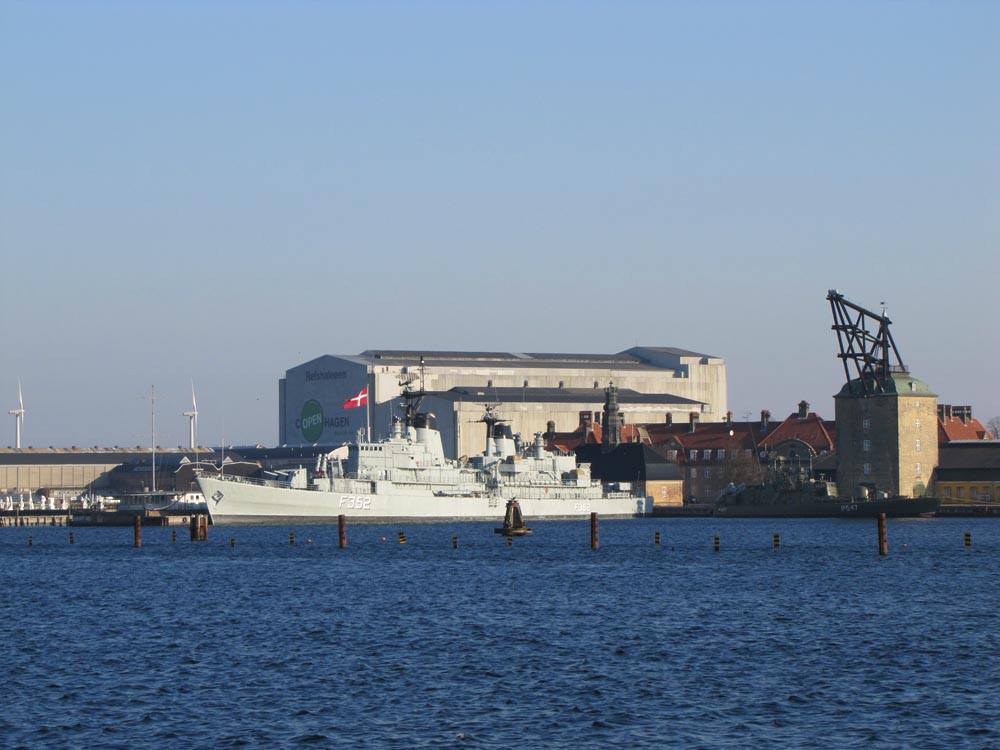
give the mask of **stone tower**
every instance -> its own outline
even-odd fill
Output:
[[[617,397],[618,389],[612,381],[605,390],[606,399],[602,424],[602,444],[612,446],[620,444],[622,440],[622,415],[618,408]]]
[[[901,360],[889,330],[890,321],[883,310],[880,315],[848,302],[834,289],[828,295],[834,315],[833,330],[837,331],[847,382],[835,397],[836,445],[838,462],[837,479],[840,495],[858,497],[877,491],[899,496],[923,496],[938,461],[937,419],[937,397],[925,383],[913,377]]]

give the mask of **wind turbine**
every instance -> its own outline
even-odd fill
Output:
[[[182,415],[189,418],[190,443],[190,449],[194,450],[197,446],[196,440],[196,436],[198,413],[193,383],[193,379],[191,382],[192,398],[192,410],[184,412]]]
[[[25,412],[20,381],[18,381],[19,408],[10,410],[9,409],[8,413],[15,416],[15,449],[21,449],[21,430]]]

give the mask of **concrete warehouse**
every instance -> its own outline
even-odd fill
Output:
[[[671,419],[687,421],[693,411],[704,421],[722,421],[728,410],[726,362],[721,358],[670,347],[635,347],[616,354],[578,354],[369,350],[357,355],[326,355],[289,369],[279,383],[279,445],[334,444],[356,441],[360,430],[370,430],[373,439],[388,435],[393,418],[402,415],[400,395],[406,386],[426,392],[420,410],[435,413],[446,453],[452,457],[480,454],[485,444],[485,428],[479,422],[486,403],[499,404],[497,411],[527,441],[537,432],[572,429],[585,417],[599,421],[605,398],[604,390],[612,381],[618,388],[618,401],[626,423],[662,422]]]

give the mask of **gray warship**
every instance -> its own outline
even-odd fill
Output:
[[[497,404],[487,404],[481,421],[486,427],[486,446],[482,454],[462,461],[446,458],[434,414],[418,411],[422,391],[404,391],[405,417],[395,419],[389,438],[375,442],[360,439],[355,443],[321,457],[313,469],[299,468],[286,474],[257,478],[201,473],[197,479],[215,524],[267,524],[335,522],[340,514],[353,521],[385,522],[390,521],[503,520],[509,500],[517,500],[525,519],[584,518],[595,512],[606,517],[637,517],[651,513],[652,499],[626,485],[608,485],[592,479],[589,464],[577,464],[575,457],[547,451],[541,433],[536,433],[533,442],[524,446],[497,413]]]

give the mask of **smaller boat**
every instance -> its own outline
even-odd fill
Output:
[[[523,517],[518,501],[515,498],[507,502],[505,515],[503,526],[494,529],[495,533],[510,537],[511,536],[524,536],[532,533],[532,530],[526,526]]]
[[[873,518],[883,513],[888,517],[932,517],[942,504],[939,498],[890,496],[883,492],[869,490],[864,497],[839,497],[835,483],[822,481],[811,481],[798,486],[774,484],[764,485],[729,485],[718,497],[713,508],[713,516],[738,518],[755,517],[778,518],[808,518],[812,517],[833,518]]]

